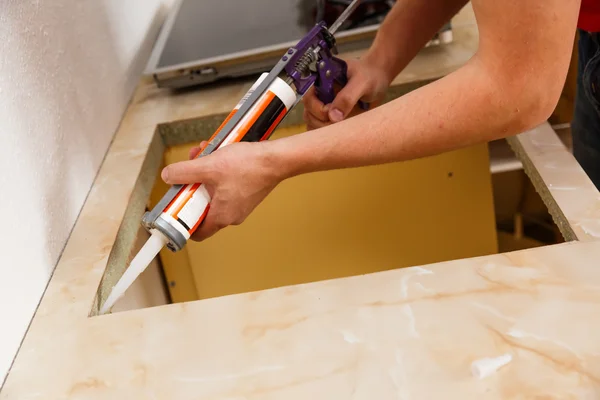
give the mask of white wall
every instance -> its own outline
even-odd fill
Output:
[[[3,226],[0,242],[0,386],[11,363],[89,190],[147,59],[170,0],[11,0],[0,2],[0,211]]]

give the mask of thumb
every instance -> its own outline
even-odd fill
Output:
[[[179,162],[168,165],[161,171],[161,177],[166,184],[186,184],[204,182],[208,181],[209,177],[206,157]]]
[[[364,83],[357,79],[350,79],[346,85],[336,96],[333,102],[329,106],[328,116],[331,121],[338,122],[344,119],[352,110],[364,93]]]

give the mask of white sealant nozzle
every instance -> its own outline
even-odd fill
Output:
[[[159,230],[151,230],[151,236],[133,259],[130,264],[114,287],[101,308],[99,314],[106,314],[122,296],[135,280],[147,267],[166,244],[168,240]]]

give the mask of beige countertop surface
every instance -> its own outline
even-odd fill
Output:
[[[212,133],[212,126],[237,103],[252,82],[232,83],[174,95],[144,80],[139,85],[0,393],[0,400],[119,399],[209,399],[222,400],[265,399],[593,399],[600,398],[600,298],[600,195],[547,123],[510,141],[569,242],[516,252],[453,261],[204,300],[96,316],[94,311],[111,274],[122,272],[152,182],[157,175],[162,150],[171,143],[198,140]],[[409,90],[454,71],[473,54],[477,46],[476,28],[468,21],[456,25],[456,42],[446,47],[425,49],[395,81],[393,91]]]

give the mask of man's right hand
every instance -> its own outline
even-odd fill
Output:
[[[305,95],[303,99],[304,107],[304,119],[309,130],[319,128],[342,120],[352,114],[359,100],[369,103],[371,107],[382,100],[390,84],[390,82],[384,71],[374,66],[363,60],[348,60],[348,83],[337,94],[334,100],[331,104],[325,105],[317,97],[313,86]]]

